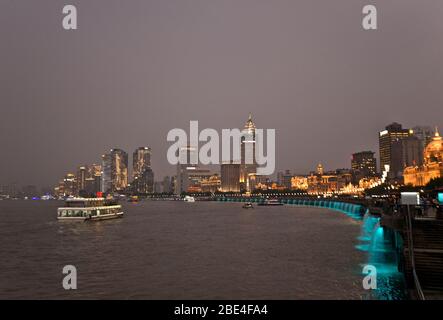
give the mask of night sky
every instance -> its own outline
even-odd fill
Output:
[[[173,128],[189,128],[189,120],[199,120],[201,129],[209,127],[216,129],[242,127],[251,111],[258,128],[275,128],[277,132],[277,169],[290,169],[298,173],[306,173],[322,162],[326,170],[350,166],[350,154],[357,151],[378,149],[378,132],[394,120],[408,127],[418,125],[443,126],[441,114],[443,103],[443,3],[439,0],[392,0],[388,1],[346,0],[217,0],[44,1],[0,0],[0,147],[0,184],[34,184],[40,186],[54,185],[67,171],[74,171],[78,165],[99,162],[101,154],[113,147],[122,148],[131,155],[137,146],[150,146],[153,151],[153,167],[157,181],[176,170],[166,162],[167,132]],[[364,31],[361,26],[362,7],[367,4],[377,4],[379,27],[378,31]],[[78,10],[78,31],[65,31],[62,27],[62,9],[64,4],[75,4]]]

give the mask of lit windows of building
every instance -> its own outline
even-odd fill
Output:
[[[221,190],[224,192],[240,192],[241,185],[240,184],[240,164],[232,163],[232,161],[230,162],[221,164]]]
[[[385,127],[387,128],[379,133],[379,142],[380,164],[380,171],[383,172],[385,168],[385,165],[389,165],[390,169],[388,176],[388,180],[401,180],[403,172],[404,165],[403,164],[403,154],[402,150],[398,146],[398,141],[412,136],[413,132],[412,130],[402,128],[402,125],[397,123],[393,123]],[[397,147],[394,146],[397,142]]]
[[[213,174],[215,175],[212,175],[208,178],[202,179],[200,185],[201,183],[201,191],[204,192],[209,192],[214,193],[220,190],[221,188],[221,179],[219,175],[217,174]]]
[[[357,171],[361,174],[362,178],[365,177],[371,177],[376,176],[377,172],[376,171],[376,159],[374,155],[374,152],[370,151],[361,151],[363,152],[358,152],[353,154],[352,156],[351,165],[352,170]]]
[[[308,188],[308,178],[304,176],[293,176],[291,179],[291,189],[298,190],[307,190]]]
[[[151,167],[151,154],[152,156],[151,148],[147,147],[138,147],[133,153],[133,170],[132,175],[133,179],[132,181],[131,188],[134,192],[141,193],[150,193],[154,192],[154,173]]]
[[[103,177],[102,178],[102,192],[113,192],[122,191],[126,189],[128,185],[128,156],[126,152],[120,149],[111,149],[109,153],[102,156]]]

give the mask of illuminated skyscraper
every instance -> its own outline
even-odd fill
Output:
[[[101,165],[93,164],[91,165],[85,165],[78,168],[76,176],[77,190],[78,195],[83,196],[91,196],[95,194],[101,190]]]
[[[102,155],[103,166],[102,187],[102,191],[106,192],[110,192],[123,191],[128,185],[128,156],[126,152],[120,149],[111,149],[109,154]]]
[[[77,171],[76,181],[77,183],[77,191],[80,192],[81,190],[85,190],[86,180],[88,177],[87,167],[85,166],[80,166]]]
[[[256,145],[255,134],[256,126],[252,120],[252,116],[250,113],[249,116],[242,131],[241,146],[241,157],[240,176],[240,180],[241,188],[247,191],[252,191],[255,186],[255,178],[257,171],[257,164],[255,154]]]
[[[151,168],[151,148],[147,147],[138,147],[133,153],[133,175],[132,188],[135,192],[142,193],[150,193],[154,192],[154,174]]]
[[[221,190],[224,192],[240,192],[240,164],[236,164],[231,162],[229,163],[225,163],[221,164]]]
[[[376,159],[374,156],[374,152],[370,151],[363,151],[352,154],[351,167],[355,174],[360,178],[372,177],[376,176],[377,172]]]
[[[136,177],[140,177],[146,169],[151,168],[151,148],[147,147],[139,147],[134,151],[133,156],[133,171],[132,176],[134,180]]]
[[[404,165],[403,162],[403,150],[395,146],[397,144],[403,139],[410,137],[413,133],[412,130],[407,129],[403,129],[401,124],[396,123],[392,123],[386,127],[383,131],[379,132],[379,140],[380,162],[380,170],[382,173],[385,169],[385,165],[388,165],[389,167],[388,179],[393,180],[397,180],[402,178]]]

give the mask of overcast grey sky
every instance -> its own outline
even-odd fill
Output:
[[[313,169],[320,160],[327,169],[350,166],[350,153],[368,149],[376,151],[378,147],[377,133],[394,120],[408,127],[416,125],[443,125],[441,114],[443,103],[443,2],[439,0],[394,0],[386,1],[352,0],[224,0],[37,1],[0,0],[0,107],[0,185],[15,182],[23,184],[52,185],[67,172],[82,164],[100,161],[100,155],[112,147],[119,147],[131,154],[137,146],[151,146],[153,151],[153,168],[158,179],[175,171],[166,161],[166,133],[173,128],[188,128],[190,120],[199,120],[201,128],[209,127],[217,129],[241,127],[251,111],[258,127],[277,129],[277,168],[306,172]],[[367,32],[361,29],[362,6],[376,3],[379,13],[379,30]],[[78,9],[78,31],[62,30],[62,6],[73,3]]]

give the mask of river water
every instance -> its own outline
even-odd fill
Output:
[[[206,202],[187,203],[174,201],[145,201],[138,203],[124,203],[125,218],[98,222],[57,222],[55,209],[63,203],[56,201],[0,201],[0,298],[5,299],[363,299],[370,298],[362,286],[362,268],[367,258],[367,252],[357,249],[362,223],[342,213],[326,209],[288,206],[272,207],[258,207],[248,210],[242,209],[240,203]],[[65,265],[73,265],[77,268],[78,290],[64,290],[62,286],[62,270]]]

